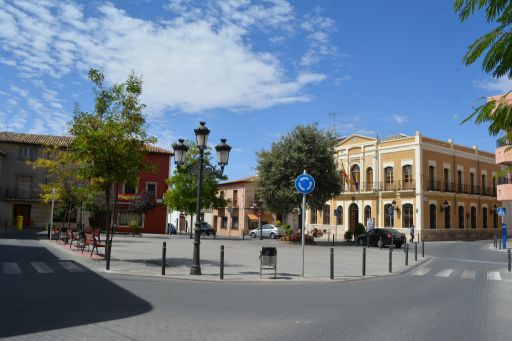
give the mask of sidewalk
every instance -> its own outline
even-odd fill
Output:
[[[259,281],[259,255],[262,246],[277,247],[277,280],[288,281],[292,280],[329,281],[330,271],[330,245],[305,245],[305,256],[304,278],[301,278],[301,245],[277,240],[265,239],[261,241],[257,239],[226,239],[207,237],[201,238],[200,255],[202,276],[193,276],[189,275],[193,251],[193,240],[186,236],[145,235],[141,238],[122,235],[114,235],[110,271],[105,271],[105,260],[101,257],[90,258],[87,252],[82,253],[54,241],[50,242],[46,240],[44,242],[52,247],[65,250],[81,263],[95,271],[132,275],[161,277],[162,243],[166,242],[166,277],[184,279],[219,281],[220,267],[220,246],[225,245],[224,281]],[[409,265],[405,267],[405,254],[403,249],[393,249],[393,273],[389,274],[389,252],[387,248],[379,249],[374,247],[366,249],[366,278],[391,275],[406,271],[427,258],[421,258],[421,246],[418,244],[418,262],[414,262],[414,249],[409,250]],[[334,246],[334,281],[362,279],[362,247],[351,246]],[[273,270],[263,270],[263,280],[273,280]],[[105,251],[100,248],[100,253]]]

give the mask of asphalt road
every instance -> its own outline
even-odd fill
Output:
[[[139,277],[95,273],[70,260],[62,259],[63,255],[54,255],[35,240],[0,239],[0,257],[2,264],[0,271],[0,337],[28,340],[79,340],[83,339],[156,340],[440,340],[510,340],[512,333],[510,310],[512,302],[512,276],[507,273],[506,255],[489,249],[489,242],[466,242],[428,243],[426,249],[430,260],[406,274],[383,278],[348,282],[313,282],[273,283],[267,280],[258,283],[244,282],[212,282]]]

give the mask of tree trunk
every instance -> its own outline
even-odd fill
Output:
[[[70,202],[68,210],[68,229],[70,229],[71,219],[71,212],[72,206]]]
[[[116,183],[115,190],[114,202],[113,217],[113,222],[115,222],[117,223],[117,203],[118,195],[119,183]],[[115,231],[112,231],[111,238],[112,240],[113,236],[113,232]],[[117,225],[117,224],[113,224],[114,225],[118,226]]]

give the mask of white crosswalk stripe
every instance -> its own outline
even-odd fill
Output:
[[[2,265],[4,274],[21,274],[21,271],[17,263],[13,262],[3,262]]]
[[[54,272],[46,263],[42,262],[31,262],[31,264],[38,273],[52,273]]]
[[[57,263],[61,266],[66,270],[69,272],[83,272],[84,270],[80,267],[75,264],[75,263],[67,261],[62,261]]]
[[[426,274],[430,271],[430,268],[419,268],[419,269],[411,273],[413,274],[411,275],[422,276]]]
[[[445,269],[441,271],[436,274],[437,277],[450,277],[453,272],[453,269]]]
[[[491,271],[493,272],[487,272],[487,279],[490,280],[495,280],[500,281],[502,280],[501,275],[500,273],[496,271]]]
[[[463,272],[461,276],[462,279],[475,279],[476,275],[476,271],[471,271],[467,270]]]

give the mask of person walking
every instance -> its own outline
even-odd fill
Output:
[[[414,241],[414,226],[412,223],[410,229],[410,234],[411,238],[410,239],[410,243],[413,243]]]

